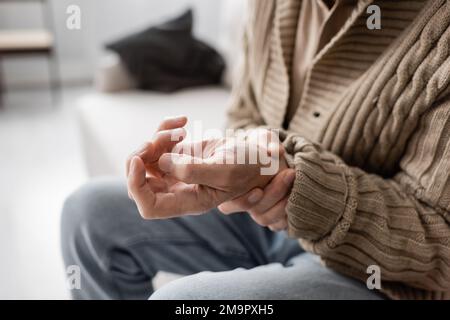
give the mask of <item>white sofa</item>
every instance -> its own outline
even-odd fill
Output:
[[[78,102],[78,111],[84,156],[88,173],[91,177],[107,175],[123,175],[125,158],[140,145],[151,138],[159,123],[164,117],[183,114],[188,116],[191,124],[200,120],[204,129],[216,129],[224,127],[226,109],[229,98],[229,86],[217,87],[208,87],[185,90],[174,94],[165,94],[133,90],[122,90],[134,86],[116,67],[109,57],[99,72],[98,85],[102,91],[111,91],[111,87],[105,86],[105,78],[115,78],[117,92],[95,92],[82,97]],[[227,65],[225,76],[226,82],[232,82],[233,74],[238,62],[238,57],[240,38],[240,32],[245,12],[245,0],[228,0],[223,2],[223,7],[221,11],[223,18],[220,22],[220,28],[219,50],[225,58]]]
[[[151,138],[161,120],[168,116],[184,114],[188,116],[191,123],[201,120],[205,129],[220,128],[224,126],[225,111],[229,95],[228,89],[220,87],[192,89],[169,95],[163,94],[134,91],[112,94],[94,93],[81,98],[78,104],[78,109],[84,156],[88,172],[91,177],[107,175],[123,175],[125,160],[128,155],[146,141]]]

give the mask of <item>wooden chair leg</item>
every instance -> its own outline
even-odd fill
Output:
[[[3,86],[2,69],[2,62],[0,58],[0,110],[3,109],[4,105],[3,96]]]
[[[53,105],[55,106],[62,101],[62,93],[61,78],[59,66],[59,62],[56,50],[56,41],[54,41],[53,46],[48,54],[48,61],[50,82],[50,86],[52,95]],[[55,29],[54,18],[51,1],[45,0],[40,0],[41,4],[41,11],[43,19],[46,29],[51,30],[55,38],[56,36]]]
[[[48,57],[49,75],[50,85],[52,96],[52,98],[54,106],[57,106],[62,100],[61,81],[58,60],[55,53],[53,51]]]

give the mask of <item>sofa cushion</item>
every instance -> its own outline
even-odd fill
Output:
[[[88,172],[90,176],[114,175],[124,175],[124,166],[127,156],[143,143],[151,138],[161,120],[167,116],[185,115],[189,116],[188,133],[193,129],[193,125],[201,126],[205,129],[223,129],[225,124],[225,115],[230,91],[221,87],[207,87],[182,91],[172,94],[154,93],[135,91],[126,91],[114,94],[98,93],[89,94],[83,97],[77,102],[80,127],[85,158]]]
[[[134,89],[138,88],[136,82],[123,64],[118,54],[112,51],[106,51],[102,58],[100,59],[99,63],[98,68],[95,74],[95,87],[97,91],[102,92],[114,92]]]

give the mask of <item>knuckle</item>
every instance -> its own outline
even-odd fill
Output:
[[[152,142],[151,141],[147,141],[143,143],[139,149],[135,151],[132,155],[138,155],[140,153],[144,152],[150,148],[152,144]]]
[[[270,230],[274,232],[281,231],[279,228],[279,227],[273,225],[269,225],[271,226],[268,226]]]
[[[268,224],[261,221],[256,220],[256,223],[261,226],[264,227],[266,227]]]
[[[225,210],[219,209],[220,210],[222,214],[227,215],[231,215],[233,212],[229,210]]]
[[[180,175],[182,180],[192,180],[194,175],[194,166],[191,164],[185,164],[182,168],[181,173]]]
[[[139,212],[141,216],[144,220],[151,220],[151,218],[152,218],[150,213],[144,210],[139,210]]]
[[[252,216],[256,223],[260,225],[265,227],[269,225],[270,225],[270,221],[263,215],[252,215]]]
[[[227,203],[224,203],[218,206],[218,208],[223,214],[227,214],[231,213],[232,210],[231,205],[228,201]]]
[[[153,220],[157,218],[154,212],[153,212],[147,208],[142,208],[138,210],[141,216],[144,220]]]

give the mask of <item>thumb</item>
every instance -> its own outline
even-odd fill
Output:
[[[144,164],[140,157],[135,156],[131,161],[130,172],[127,182],[129,192],[131,193],[132,197],[135,201],[141,215],[145,218],[151,218],[152,213],[154,208],[155,200],[155,195],[147,182],[146,176],[146,172]]]

